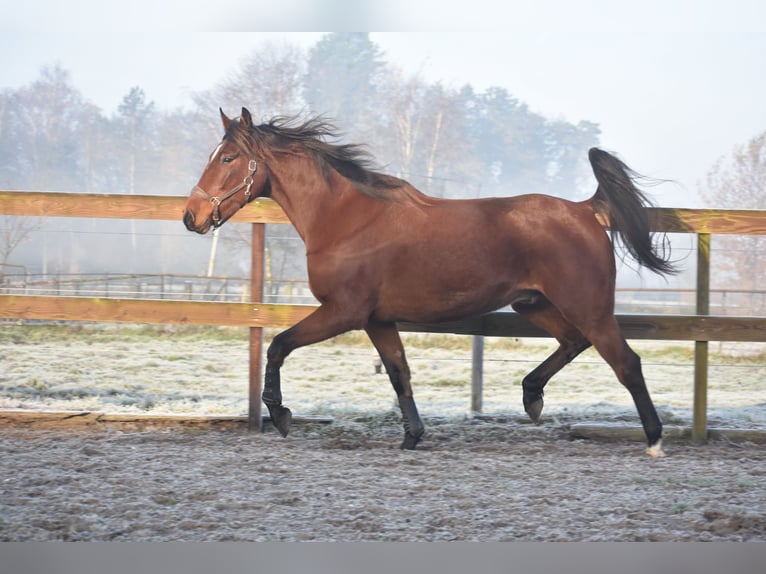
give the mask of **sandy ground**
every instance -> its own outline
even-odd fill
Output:
[[[428,430],[417,452],[400,452],[401,428],[390,386],[383,375],[374,375],[371,350],[337,341],[297,351],[283,369],[285,402],[298,414],[334,415],[333,425],[296,425],[285,440],[272,431],[258,435],[235,429],[126,432],[115,430],[52,431],[6,428],[0,429],[0,540],[226,540],[417,541],[462,540],[503,541],[766,540],[766,445],[713,442],[703,447],[667,439],[665,459],[649,459],[640,443],[572,440],[568,429],[573,422],[638,421],[627,393],[595,354],[587,354],[552,381],[546,392],[545,424],[537,426],[525,422],[520,404],[520,378],[552,349],[547,341],[487,342],[484,419],[469,416],[470,349],[431,339],[427,345],[408,345],[419,406]],[[60,408],[121,412],[194,412],[242,414],[246,409],[246,346],[244,342],[167,336],[110,341],[78,337],[67,342],[6,338],[0,345],[0,408]],[[739,347],[714,360],[709,401],[712,425],[760,428],[766,426],[763,350]],[[690,347],[659,349],[638,345],[653,398],[666,424],[686,423],[690,417],[691,391]]]
[[[713,443],[703,447],[669,443],[665,459],[650,459],[637,444],[570,440],[563,427],[550,424],[539,427],[505,422],[432,420],[420,451],[400,451],[394,446],[399,437],[395,416],[354,419],[321,427],[299,426],[284,440],[274,432],[253,435],[243,431],[150,432],[146,433],[2,430],[0,445],[0,540],[220,541],[225,540],[276,541],[583,541],[766,541],[766,446]]]

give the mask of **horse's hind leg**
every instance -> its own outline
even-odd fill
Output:
[[[644,429],[648,444],[647,454],[653,457],[659,457],[664,456],[661,446],[662,438],[662,425],[649,394],[642,372],[640,357],[632,350],[620,332],[616,319],[612,315],[590,335],[594,346],[607,363],[611,366],[620,382],[628,389],[634,401]]]
[[[401,448],[410,450],[415,448],[424,433],[424,426],[421,420],[414,401],[410,381],[410,371],[406,359],[403,346],[395,324],[370,321],[365,329],[372,342],[379,354],[389,376],[392,385],[397,395],[399,404],[402,414],[405,433]]]
[[[528,415],[534,422],[538,422],[544,405],[543,397],[545,386],[551,378],[576,357],[591,345],[584,335],[566,320],[556,308],[541,293],[535,293],[532,297],[514,302],[513,308],[536,325],[544,329],[557,339],[560,347],[522,380],[523,394],[523,405]]]

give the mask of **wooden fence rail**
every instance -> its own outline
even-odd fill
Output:
[[[262,304],[264,223],[289,223],[281,209],[269,199],[257,199],[240,211],[232,220],[252,224],[251,281],[251,303],[219,303],[183,301],[0,295],[0,318],[48,319],[67,321],[91,321],[241,326],[250,328],[249,420],[251,429],[261,427],[261,396],[262,331],[263,327],[283,327],[293,324],[311,312],[314,306]],[[695,341],[695,378],[693,440],[703,442],[707,437],[707,345],[709,341],[766,341],[766,317],[718,317],[709,315],[710,234],[766,235],[766,211],[656,208],[649,211],[653,231],[676,233],[693,233],[698,235],[697,284],[697,314],[692,316],[652,315],[619,315],[618,320],[625,336],[630,339],[680,340]],[[165,196],[86,194],[27,191],[0,191],[0,214],[23,216],[173,220],[180,221],[186,198]],[[406,331],[469,334],[477,336],[544,337],[549,336],[515,313],[492,313],[460,321],[433,325],[405,323],[399,326]],[[481,387],[474,380],[472,406],[479,411]],[[479,362],[482,356],[475,349],[474,356]]]

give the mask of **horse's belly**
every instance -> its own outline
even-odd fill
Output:
[[[468,287],[450,287],[446,285],[439,288],[415,287],[409,289],[393,290],[379,300],[374,316],[381,320],[435,323],[455,320],[496,310],[510,303],[514,289],[509,284],[499,284]]]

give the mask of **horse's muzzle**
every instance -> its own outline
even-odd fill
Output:
[[[205,234],[209,228],[207,226],[203,226],[199,227],[195,225],[195,218],[191,211],[187,210],[184,214],[183,218],[183,222],[186,227],[189,231],[195,232],[201,234]]]

